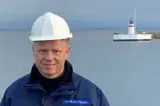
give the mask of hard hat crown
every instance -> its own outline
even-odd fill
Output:
[[[31,34],[29,38],[32,41],[37,41],[54,40],[58,40],[72,38],[72,33],[71,35],[69,27],[66,21],[61,17],[50,12],[48,12],[38,18],[33,24],[31,31]]]

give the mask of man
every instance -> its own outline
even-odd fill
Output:
[[[88,80],[77,74],[73,70],[71,63],[67,60],[70,51],[70,47],[68,43],[71,39],[72,35],[70,32],[69,27],[64,19],[50,12],[47,12],[36,20],[32,26],[31,35],[29,38],[33,43],[32,47],[34,59],[35,59],[35,64],[33,64],[32,68],[30,73],[20,78],[11,84],[6,90],[3,97],[1,102],[1,106],[109,106],[108,102],[102,91],[94,84]]]

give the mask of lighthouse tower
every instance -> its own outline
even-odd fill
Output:
[[[135,34],[135,29],[134,24],[132,19],[130,19],[129,22],[128,30],[128,34]]]

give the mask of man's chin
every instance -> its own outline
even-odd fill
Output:
[[[56,70],[50,69],[48,69],[44,71],[46,74],[56,74]]]
[[[54,78],[56,76],[56,72],[45,72],[44,75],[48,78]]]
[[[43,71],[43,73],[50,75],[52,75],[56,74],[56,72],[55,68],[45,68]]]

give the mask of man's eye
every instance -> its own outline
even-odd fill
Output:
[[[61,53],[60,52],[59,50],[54,50],[53,52],[57,54]]]
[[[47,52],[47,50],[39,50],[39,52],[43,52],[41,53]]]

